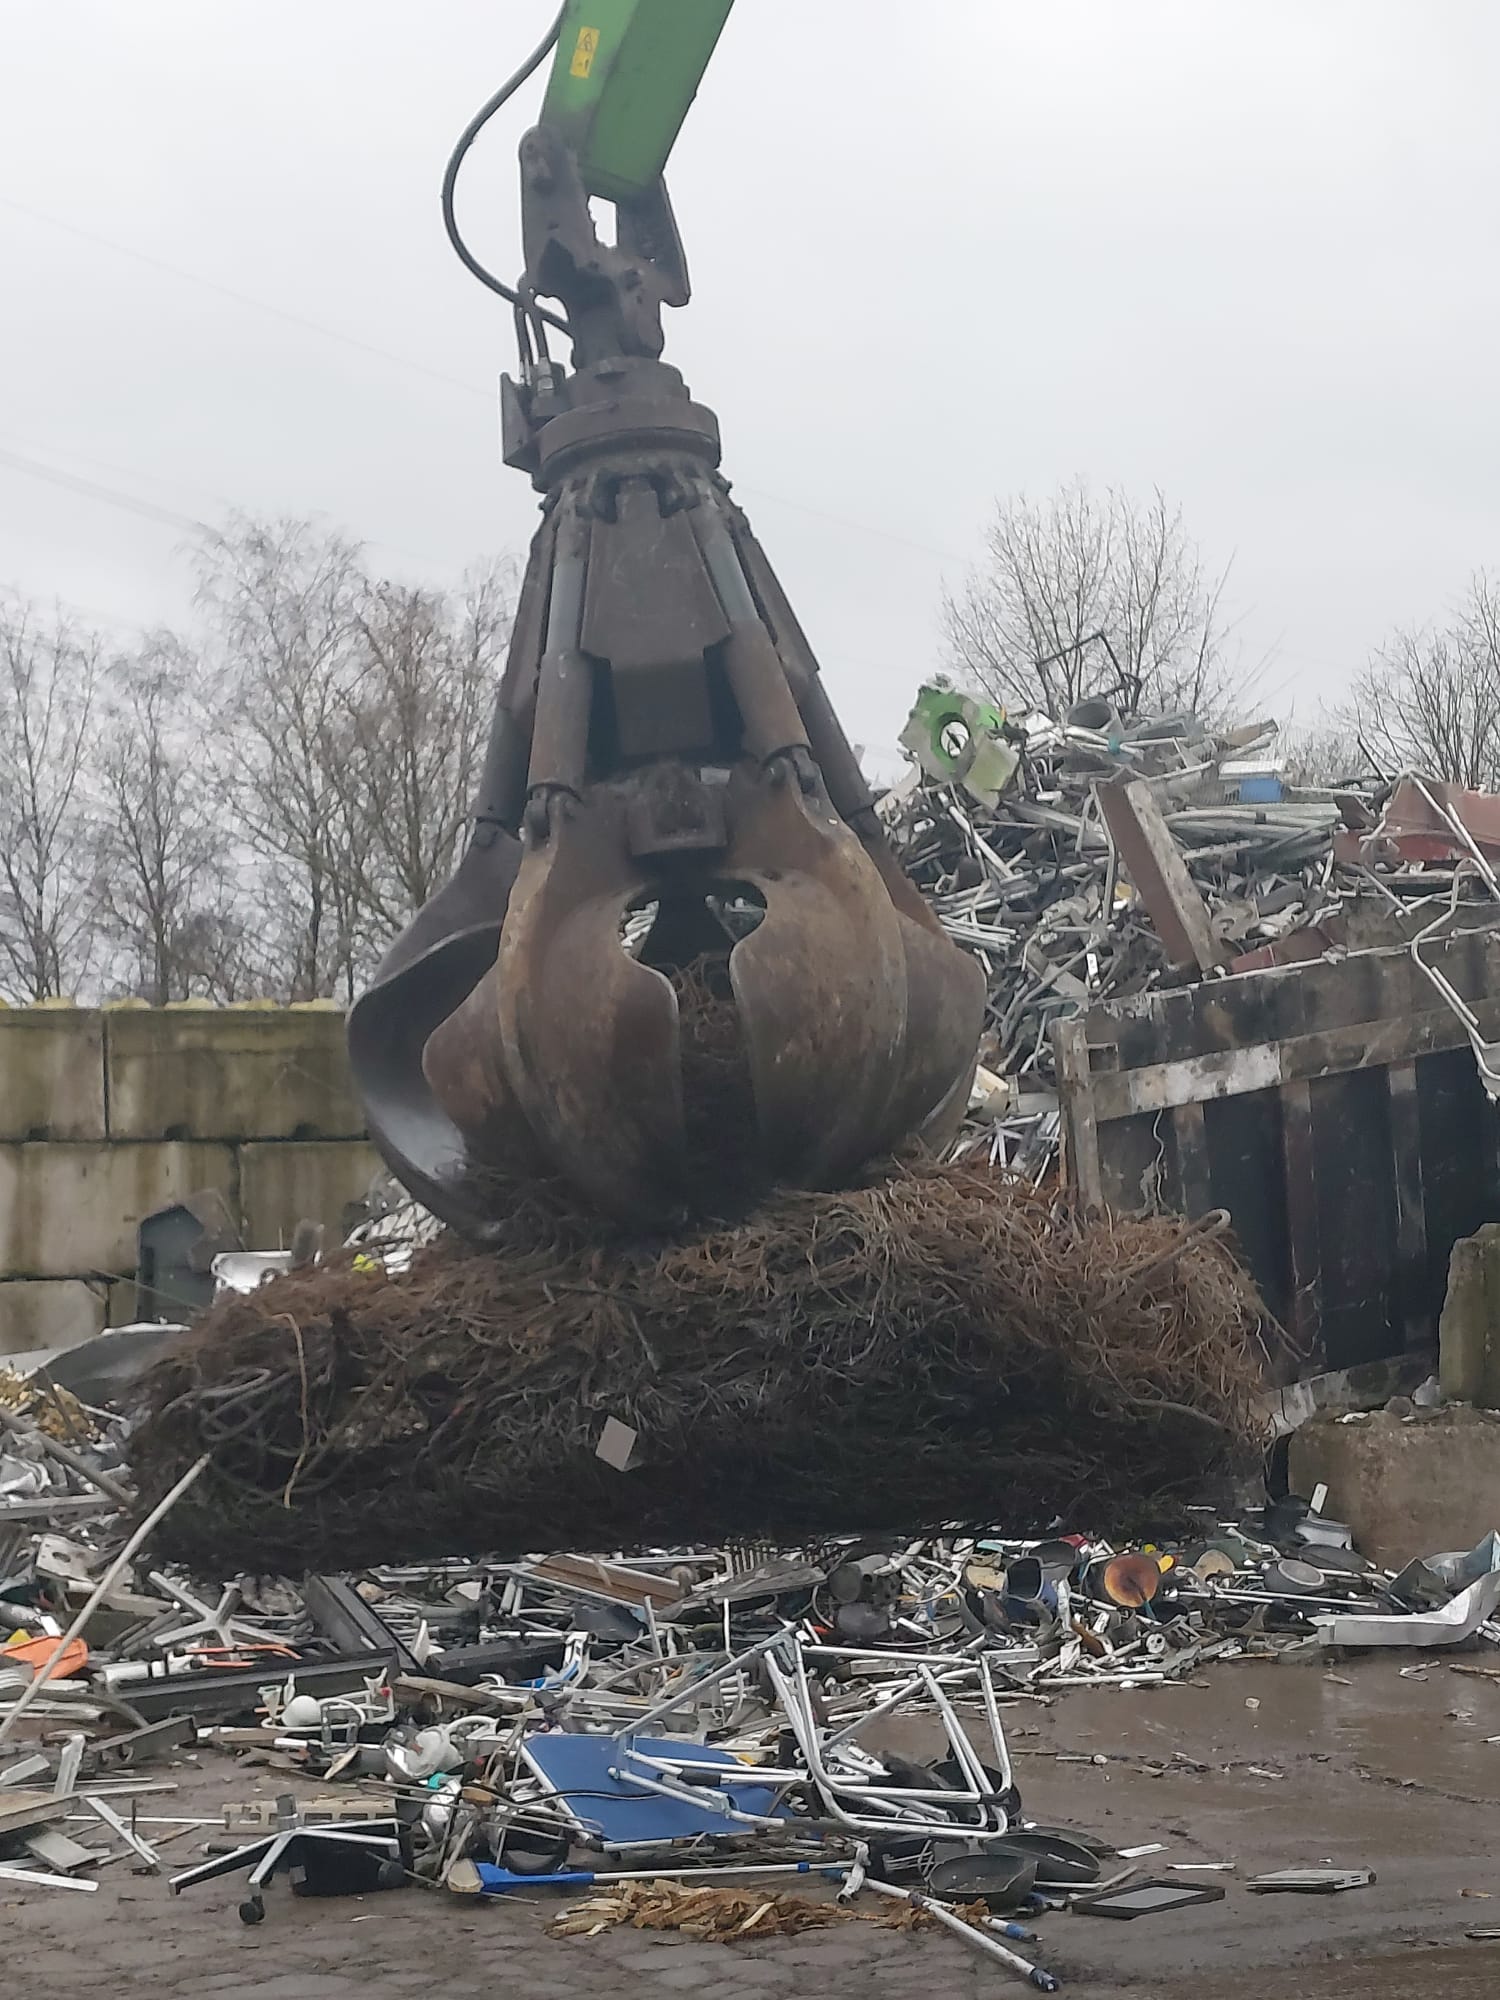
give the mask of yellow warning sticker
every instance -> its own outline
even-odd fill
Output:
[[[573,78],[584,79],[589,77],[600,38],[600,29],[582,26],[579,31],[570,66],[570,74]]]

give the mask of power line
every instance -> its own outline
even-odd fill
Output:
[[[492,391],[269,302],[191,270],[5,196],[0,196],[0,206],[141,264],[312,333],[492,404]],[[956,551],[905,536],[876,523],[862,521],[736,479],[735,485],[745,494],[829,522],[861,536],[873,537],[947,560],[966,562],[969,558]]]
[[[43,453],[52,458],[70,459],[101,470],[123,474],[132,479],[198,494],[228,509],[234,509],[236,505],[227,495],[192,481],[101,458],[86,452],[40,440],[11,435],[0,439],[0,446],[27,453],[34,451]]]
[[[191,532],[215,532],[211,525],[123,492],[46,465],[7,448],[5,441],[0,439],[0,464],[25,472],[154,519],[158,518]],[[204,494],[232,513],[251,517],[256,511],[218,492],[189,481],[178,480],[49,444],[35,448],[126,474],[131,477]],[[385,550],[425,569],[440,568],[453,558],[415,552],[372,535],[359,537],[362,547]],[[326,509],[311,509],[308,517],[314,520],[329,513]]]
[[[875,525],[750,485],[735,478],[732,483],[737,491],[834,523],[862,536],[873,534],[887,541],[947,560],[966,562],[971,559],[956,551],[925,543],[883,527]]]
[[[29,476],[38,478],[141,517],[193,533],[210,532],[208,524],[102,484],[28,458],[0,446],[0,464]]]
[[[54,591],[31,593],[35,599],[54,604],[75,617],[91,624],[109,626],[127,630],[138,638],[147,638],[162,631],[171,629],[170,622],[164,619],[148,622],[85,604]]]
[[[330,327],[147,252],[120,243],[97,232],[0,195],[0,206],[144,265],[315,334],[409,370],[470,395],[492,401],[491,392],[338,329]]]

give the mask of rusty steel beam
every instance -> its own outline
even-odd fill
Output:
[[[1227,953],[1212,931],[1207,905],[1189,873],[1187,865],[1148,786],[1139,779],[1125,779],[1098,785],[1097,794],[1110,836],[1173,965],[1207,972],[1225,964]]]

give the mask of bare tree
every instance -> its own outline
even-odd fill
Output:
[[[1396,631],[1356,680],[1353,697],[1340,713],[1341,728],[1357,739],[1375,765],[1390,775],[1410,767],[1475,790],[1500,790],[1500,587],[1482,570],[1471,579],[1466,594],[1442,626]]]
[[[263,523],[239,517],[201,551],[199,601],[208,623],[216,723],[209,745],[214,778],[238,834],[260,916],[249,937],[267,989],[294,998],[353,995],[396,932],[449,873],[472,798],[511,618],[513,568],[505,563],[474,574],[460,598],[372,577],[356,544],[304,522]]]
[[[201,754],[202,723],[197,664],[179,639],[165,632],[152,637],[136,655],[116,660],[107,679],[94,762],[94,878],[100,925],[114,953],[113,984],[120,990],[158,1005],[194,997],[227,1000],[241,997],[250,980],[242,911],[236,904],[233,860],[226,839],[225,814]]]
[[[351,706],[361,671],[360,617],[368,590],[357,544],[299,521],[260,522],[237,516],[198,550],[199,602],[207,626],[216,726],[203,748],[229,820],[243,844],[263,913],[256,939],[269,988],[295,1000],[354,991],[363,959],[352,886],[365,865],[352,845],[367,829],[352,826],[336,774],[351,750]]]
[[[86,812],[86,762],[100,658],[99,642],[60,616],[47,616],[22,599],[0,599],[0,983],[27,1000],[71,995],[86,977],[92,944]]]
[[[1278,745],[1283,773],[1288,783],[1296,787],[1329,789],[1367,780],[1374,774],[1368,755],[1360,746],[1357,735],[1336,719],[1326,719],[1315,725],[1282,730]]]
[[[359,870],[353,893],[362,919],[381,944],[388,941],[451,872],[472,805],[513,609],[515,565],[502,561],[472,574],[457,605],[440,592],[378,582],[371,587],[357,621],[365,656],[348,705],[348,754],[334,773],[353,838],[348,851]]]
[[[1099,496],[1080,480],[1039,504],[1020,496],[998,502],[986,535],[986,554],[958,591],[944,594],[943,617],[950,671],[961,681],[974,684],[1013,712],[1040,710],[1058,719],[1081,700],[1105,696],[1125,714],[1191,711],[1210,716],[1223,712],[1246,687],[1226,657],[1223,600],[1229,572],[1211,573],[1180,515],[1158,489],[1144,506],[1112,487]]]

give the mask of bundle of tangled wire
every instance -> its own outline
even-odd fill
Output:
[[[519,1190],[498,1251],[441,1240],[397,1276],[346,1257],[219,1301],[150,1380],[131,1452],[145,1506],[205,1450],[212,1464],[161,1531],[170,1555],[212,1571],[351,1567],[444,1554],[809,1539],[826,1533],[1002,1524],[1017,1533],[1061,1522],[1116,1532],[1169,1519],[1257,1449],[1260,1305],[1229,1250],[1183,1220],[1084,1214],[1067,1201],[968,1163],[903,1165],[843,1192],[780,1191],[745,1220],[650,1244],[611,1229],[552,1185]],[[633,1461],[622,1471],[596,1453],[609,1416],[638,1433]]]

